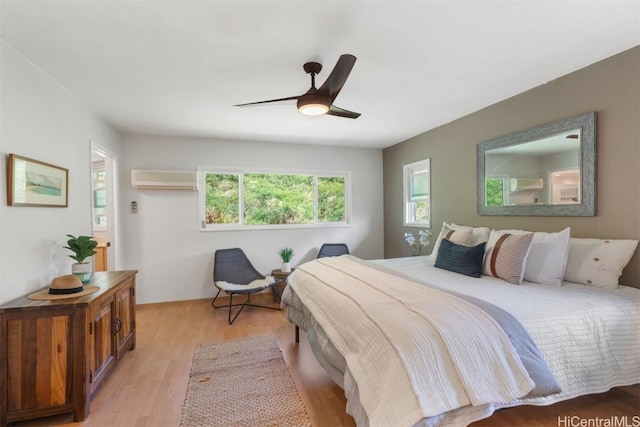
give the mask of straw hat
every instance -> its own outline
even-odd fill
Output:
[[[55,300],[69,298],[74,298],[87,295],[98,291],[101,287],[93,285],[87,285],[83,286],[82,283],[78,277],[74,275],[63,275],[53,279],[48,290],[46,289],[28,295],[28,299],[41,300]]]

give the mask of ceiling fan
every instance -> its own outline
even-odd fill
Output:
[[[307,115],[319,115],[324,114],[354,119],[358,118],[362,114],[342,109],[332,104],[338,95],[347,79],[356,61],[356,57],[349,54],[342,54],[325,82],[318,88],[315,87],[315,76],[322,70],[322,64],[315,62],[311,62],[305,63],[303,67],[306,73],[311,76],[311,88],[305,93],[301,95],[235,105],[237,107],[247,106],[270,103],[291,100],[297,100],[297,107],[300,112]]]

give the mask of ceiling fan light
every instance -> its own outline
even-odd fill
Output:
[[[320,96],[304,96],[298,99],[297,105],[299,112],[306,115],[320,115],[325,114],[329,111],[330,101],[328,98]]]
[[[324,114],[328,112],[328,108],[326,105],[320,104],[306,104],[299,108],[299,110],[302,114],[309,115],[319,115]]]

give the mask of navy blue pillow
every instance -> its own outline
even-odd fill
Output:
[[[435,267],[466,275],[471,277],[480,278],[482,273],[483,260],[486,243],[482,243],[473,247],[469,247],[456,244],[446,239],[442,239],[435,263]]]

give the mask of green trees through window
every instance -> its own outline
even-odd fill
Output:
[[[344,177],[318,177],[317,181],[318,193],[318,222],[346,222],[345,201],[346,190]]]
[[[236,174],[206,174],[205,180],[206,184],[206,209],[205,216],[207,224],[235,224],[239,223],[239,176]]]
[[[486,206],[503,206],[504,202],[504,180],[500,178],[495,178],[491,179],[487,178],[485,181],[486,190],[485,194]]]
[[[328,223],[347,223],[346,204],[347,176],[323,176],[300,174],[256,173],[226,173],[206,172],[205,177],[205,227],[211,225],[261,226],[268,225],[298,225]]]
[[[313,223],[313,177],[300,175],[254,174],[244,174],[244,225],[304,224]]]

